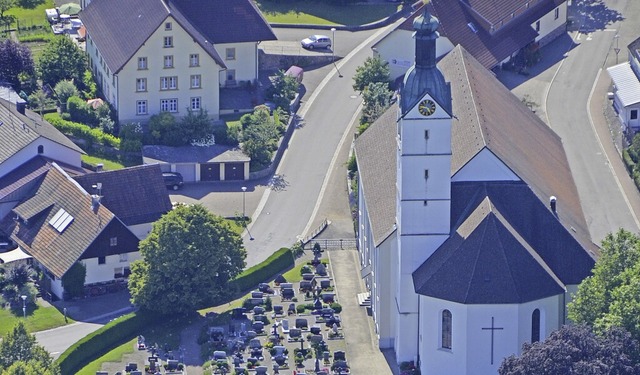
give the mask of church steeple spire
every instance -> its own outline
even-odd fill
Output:
[[[431,15],[425,4],[423,14],[416,18],[413,23],[415,44],[415,64],[406,72],[404,80],[404,87],[401,93],[401,111],[403,115],[413,108],[424,95],[428,94],[436,100],[447,112],[451,113],[451,100],[450,87],[445,81],[443,76],[436,66],[436,41],[439,36],[437,30],[439,26],[439,20]]]

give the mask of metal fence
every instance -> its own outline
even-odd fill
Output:
[[[306,250],[312,250],[316,243],[318,243],[322,250],[348,250],[357,249],[357,243],[356,239],[315,239],[305,243],[303,248]]]

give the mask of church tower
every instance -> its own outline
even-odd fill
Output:
[[[395,321],[396,332],[394,345],[398,362],[416,360],[418,353],[418,297],[413,288],[412,273],[449,237],[450,229],[451,178],[451,120],[452,104],[450,87],[436,65],[436,40],[439,35],[437,31],[440,22],[429,13],[426,6],[424,13],[414,20],[415,63],[406,73],[400,99],[397,142],[397,206],[396,220],[398,232],[397,280],[395,280],[397,313]]]

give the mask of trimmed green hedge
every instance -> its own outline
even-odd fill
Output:
[[[44,115],[44,119],[63,133],[69,135],[85,140],[89,146],[94,143],[102,144],[108,146],[114,147],[120,149],[120,139],[112,135],[103,132],[99,129],[90,127],[87,125],[62,119],[58,113],[51,113]]]
[[[243,291],[255,288],[260,283],[264,282],[270,278],[290,267],[294,266],[295,260],[293,254],[289,248],[281,248],[264,261],[244,271],[228,284],[236,290]]]
[[[122,344],[135,337],[140,331],[149,326],[149,324],[159,320],[157,315],[147,312],[138,311],[123,316],[111,322],[77,342],[67,349],[57,360],[61,370],[61,375],[71,375],[76,373],[86,365],[95,359],[106,353],[113,348]]]

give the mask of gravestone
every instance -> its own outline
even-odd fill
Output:
[[[322,299],[324,303],[333,303],[335,299],[335,294],[333,293],[322,293]]]
[[[319,344],[323,342],[323,336],[321,335],[313,335],[309,337],[309,342],[313,344]]]
[[[293,289],[293,283],[283,283],[280,285],[281,289]]]
[[[291,328],[289,332],[289,336],[292,338],[296,338],[301,337],[302,333],[302,331],[298,328]]]
[[[253,338],[255,339],[251,339],[249,343],[249,347],[253,349],[257,348],[261,348],[262,346],[259,339],[257,338]]]
[[[142,375],[142,371],[138,370],[134,370],[136,371],[131,371],[129,375]]]
[[[273,305],[273,310],[275,315],[283,315],[284,313],[283,306],[281,305]]]
[[[260,315],[264,314],[265,310],[263,307],[259,306],[255,306],[253,309],[254,314],[259,315]]]
[[[328,351],[323,351],[323,360],[325,361],[329,361],[330,357],[330,352]]]
[[[96,371],[96,375],[108,375],[108,372],[104,371]]]
[[[297,318],[295,322],[296,329],[297,328],[302,329],[307,329],[308,327],[308,322],[306,318]]]
[[[345,361],[346,359],[345,352],[343,351],[335,351],[334,354],[334,361]]]
[[[248,330],[250,331],[247,331],[246,335],[247,339],[252,340],[250,339],[254,339],[257,335],[258,334],[254,331],[252,330]]]
[[[232,319],[237,320],[241,320],[246,318],[246,316],[244,314],[246,310],[244,309],[246,308],[234,308],[232,311]]]
[[[281,292],[282,298],[285,299],[289,300],[293,298],[295,296],[295,292],[294,289],[290,288],[283,288]]]
[[[242,367],[235,367],[234,370],[236,375],[247,375],[248,373],[246,368]]]
[[[315,270],[316,274],[322,276],[326,276],[327,274],[327,270],[325,265],[321,263],[317,265]]]
[[[213,356],[214,360],[218,361],[219,360],[226,360],[226,356],[227,358],[226,352],[222,351],[214,351]]]
[[[258,298],[262,299],[264,297],[264,293],[259,291],[253,291],[251,294],[251,298]]]
[[[314,274],[312,273],[303,273],[302,276],[303,280],[308,281],[309,281],[313,280],[314,276]]]
[[[170,359],[170,360],[167,361],[167,368],[168,370],[173,371],[177,370],[178,366],[178,362],[179,361]]]
[[[303,292],[310,291],[313,289],[312,284],[312,282],[307,280],[303,280],[301,281],[300,282],[300,290]]]
[[[322,303],[319,298],[316,298],[314,302],[314,309],[316,310],[320,310],[324,307],[322,307]]]
[[[315,335],[319,335],[321,332],[321,327],[315,325],[310,328],[310,332]]]
[[[269,289],[270,289],[270,285],[267,283],[259,283],[258,288],[259,291],[264,293],[268,293]]]
[[[288,309],[288,315],[296,314],[296,308],[295,303],[290,303]]]
[[[252,325],[253,330],[258,334],[263,332],[264,330],[264,323],[261,321],[254,321]]]
[[[267,375],[267,369],[269,369],[265,366],[259,366],[257,367],[256,368],[256,375]]]
[[[330,279],[324,278],[323,279],[319,279],[321,280],[319,281],[321,289],[326,289],[330,287],[331,287],[331,283]]]

